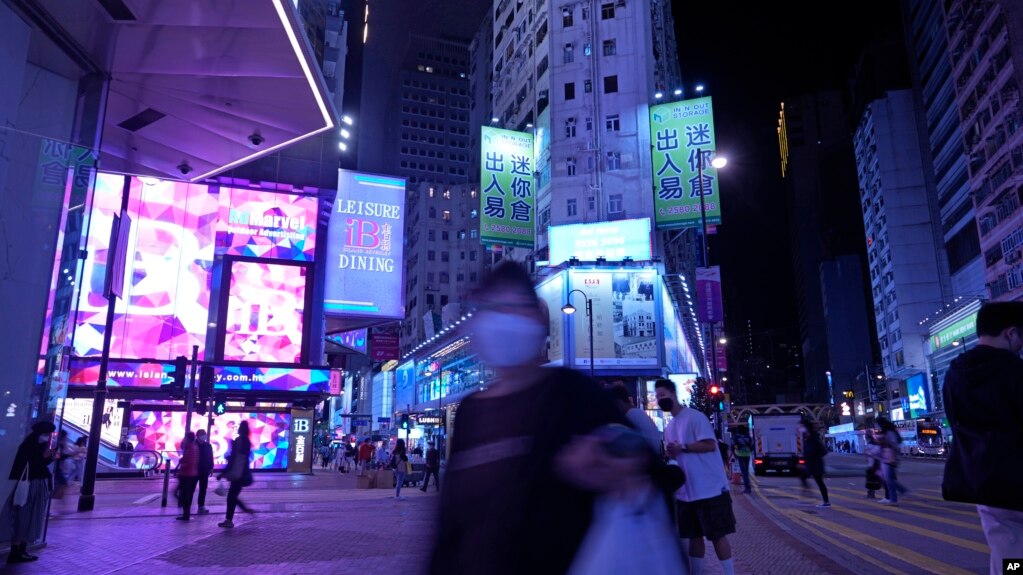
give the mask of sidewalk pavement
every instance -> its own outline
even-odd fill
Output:
[[[212,569],[225,574],[273,573],[278,574],[365,574],[415,573],[425,566],[437,500],[434,489],[425,494],[413,487],[402,490],[405,500],[394,500],[392,489],[356,490],[354,476],[318,470],[311,476],[257,474],[255,484],[242,492],[241,499],[256,509],[255,515],[236,513],[234,530],[216,526],[224,517],[225,499],[211,493],[216,483],[211,482],[207,504],[212,513],[184,522],[173,520],[179,513],[172,500],[167,508],[160,507],[159,480],[102,481],[97,488],[97,509],[86,514],[74,511],[77,500],[55,501],[45,548],[37,549],[38,562],[10,566],[5,573],[71,575],[155,573],[170,575],[204,573]],[[757,496],[733,492],[733,506],[738,523],[737,533],[729,537],[735,558],[736,573],[760,575],[854,574],[771,519],[769,510]],[[715,575],[723,572],[709,544],[703,573]]]

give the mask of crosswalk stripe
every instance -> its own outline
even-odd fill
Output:
[[[943,523],[948,525],[972,530],[982,532],[982,530],[979,524],[960,521],[908,509],[902,505],[898,507],[887,507],[886,509],[897,513],[937,522]],[[832,489],[828,489],[832,499],[839,499],[858,503],[863,500],[836,494],[831,494]]]
[[[794,510],[788,510],[784,513],[794,520],[805,523],[810,523],[846,538],[855,541],[884,553],[894,558],[939,575],[970,575],[969,571],[954,566],[910,550],[898,544],[886,541],[824,519],[816,515],[810,515]]]
[[[980,520],[975,507],[968,504],[953,502],[948,502],[942,499],[925,496],[920,495],[915,489],[908,499],[908,503],[917,503],[921,506],[928,509],[933,509],[943,514],[956,514]],[[860,491],[828,485],[829,491],[838,491],[850,493],[858,493]],[[944,505],[938,506],[918,500],[922,500],[933,501]]]

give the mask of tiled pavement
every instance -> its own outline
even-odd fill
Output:
[[[212,572],[228,574],[415,574],[424,565],[437,498],[434,493],[424,494],[414,488],[403,490],[406,500],[394,501],[391,490],[355,490],[353,477],[318,471],[314,476],[257,476],[257,483],[242,493],[242,499],[256,508],[256,515],[237,514],[233,531],[217,527],[225,509],[223,497],[209,494],[211,515],[194,517],[189,523],[175,521],[176,507],[160,508],[157,481],[112,481],[99,483],[96,511],[84,514],[74,513],[75,501],[55,502],[46,547],[38,550],[40,561],[9,567],[4,573],[71,575],[149,573],[170,575]],[[751,495],[733,495],[739,531],[730,537],[736,559],[736,572],[748,574],[849,574],[853,572],[777,525]],[[709,545],[704,574],[722,573]]]

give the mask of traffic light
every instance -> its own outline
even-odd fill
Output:
[[[710,386],[708,390],[710,403],[715,407],[716,411],[724,411],[724,392],[723,388],[715,384]]]
[[[411,426],[410,418],[408,414],[402,414],[400,421],[400,428],[404,430],[409,430]]]
[[[222,398],[216,398],[213,409],[213,414],[218,416],[226,413],[227,411],[226,401]]]
[[[719,393],[720,389],[717,385],[711,385],[709,389],[709,393],[712,395],[716,395]]]
[[[174,361],[174,368],[171,374],[172,382],[167,384],[162,384],[160,387],[161,391],[168,393],[173,399],[183,399],[185,392],[185,385],[188,360],[186,356],[178,356]]]
[[[214,371],[212,366],[204,365],[200,369],[200,375],[198,393],[197,399],[198,403],[205,405],[208,400],[212,398],[214,385]]]

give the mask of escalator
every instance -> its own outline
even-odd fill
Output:
[[[157,451],[142,450],[128,451],[120,450],[117,445],[101,439],[97,464],[97,477],[102,478],[129,477],[149,477],[155,469],[159,467],[163,458]],[[88,431],[65,419],[61,428],[67,432],[69,439],[73,442],[83,436],[88,436]],[[57,423],[60,428],[61,423],[58,417]]]

